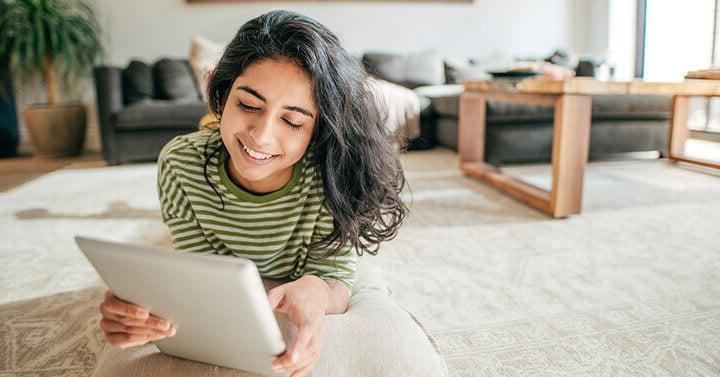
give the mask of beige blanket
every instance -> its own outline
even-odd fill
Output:
[[[401,140],[415,138],[420,135],[420,104],[418,96],[414,91],[399,85],[380,79],[370,78],[371,87],[376,93],[376,99],[380,107],[387,111],[387,116],[386,125],[389,131]]]

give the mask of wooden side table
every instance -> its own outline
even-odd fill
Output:
[[[688,134],[687,127],[688,103],[690,96],[720,96],[720,82],[711,80],[690,80],[674,83],[659,83],[639,81],[619,82],[603,82],[585,78],[577,78],[566,81],[554,81],[530,79],[521,82],[516,90],[495,89],[485,81],[464,81],[465,91],[460,97],[458,148],[460,157],[460,168],[466,175],[478,178],[509,195],[555,218],[559,218],[581,213],[584,172],[588,157],[591,114],[591,94],[628,94],[673,95],[673,107],[670,130],[669,159],[698,164],[708,167],[720,169],[720,163],[689,158],[683,154],[684,143]],[[554,116],[552,154],[552,185],[549,191],[512,177],[502,174],[498,168],[485,162],[484,157],[486,118],[486,104],[488,100],[504,102],[525,103],[554,106]]]

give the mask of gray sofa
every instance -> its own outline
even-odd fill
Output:
[[[202,100],[186,60],[164,58],[151,65],[138,61],[133,61],[125,68],[110,66],[97,66],[94,71],[103,155],[109,165],[132,162],[156,161],[162,147],[175,136],[196,130],[199,119],[208,112],[207,106]]]
[[[463,87],[456,82],[462,79],[477,78],[488,79],[487,72],[473,65],[472,60],[459,67],[457,59],[444,61],[435,52],[427,52],[407,55],[378,53],[366,53],[362,58],[368,71],[379,78],[412,88],[420,96],[425,107],[421,115],[421,136],[410,144],[411,149],[424,149],[439,145],[457,150],[457,139],[459,98]],[[614,157],[621,153],[652,151],[663,153],[666,149],[669,126],[671,99],[666,96],[646,96],[608,95],[604,96],[593,96],[593,104],[590,146],[590,159],[605,159]],[[525,162],[548,162],[551,156],[553,112],[552,107],[546,106],[487,102],[486,160],[494,164]],[[592,63],[582,62],[585,74],[593,74],[586,67]]]
[[[671,102],[668,96],[598,95],[591,98],[593,104],[589,155],[590,160],[608,159],[623,153],[652,151],[665,152],[667,143]],[[498,102],[487,102],[486,161],[498,165],[505,163],[532,162],[550,162],[552,144],[553,108],[549,106],[529,105]],[[435,128],[432,137],[436,143],[457,150],[458,112],[459,94],[431,98]]]

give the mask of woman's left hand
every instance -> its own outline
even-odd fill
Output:
[[[268,297],[271,307],[275,311],[286,313],[298,329],[295,341],[287,350],[273,361],[273,369],[277,372],[290,372],[290,377],[303,377],[315,366],[319,359],[325,335],[324,318],[330,299],[327,284],[317,276],[307,275],[292,282],[275,287],[268,292]]]

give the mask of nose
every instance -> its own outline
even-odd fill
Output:
[[[262,116],[257,118],[257,120],[254,124],[250,126],[249,133],[253,140],[260,146],[269,145],[273,143],[274,133],[274,126],[270,116]]]

